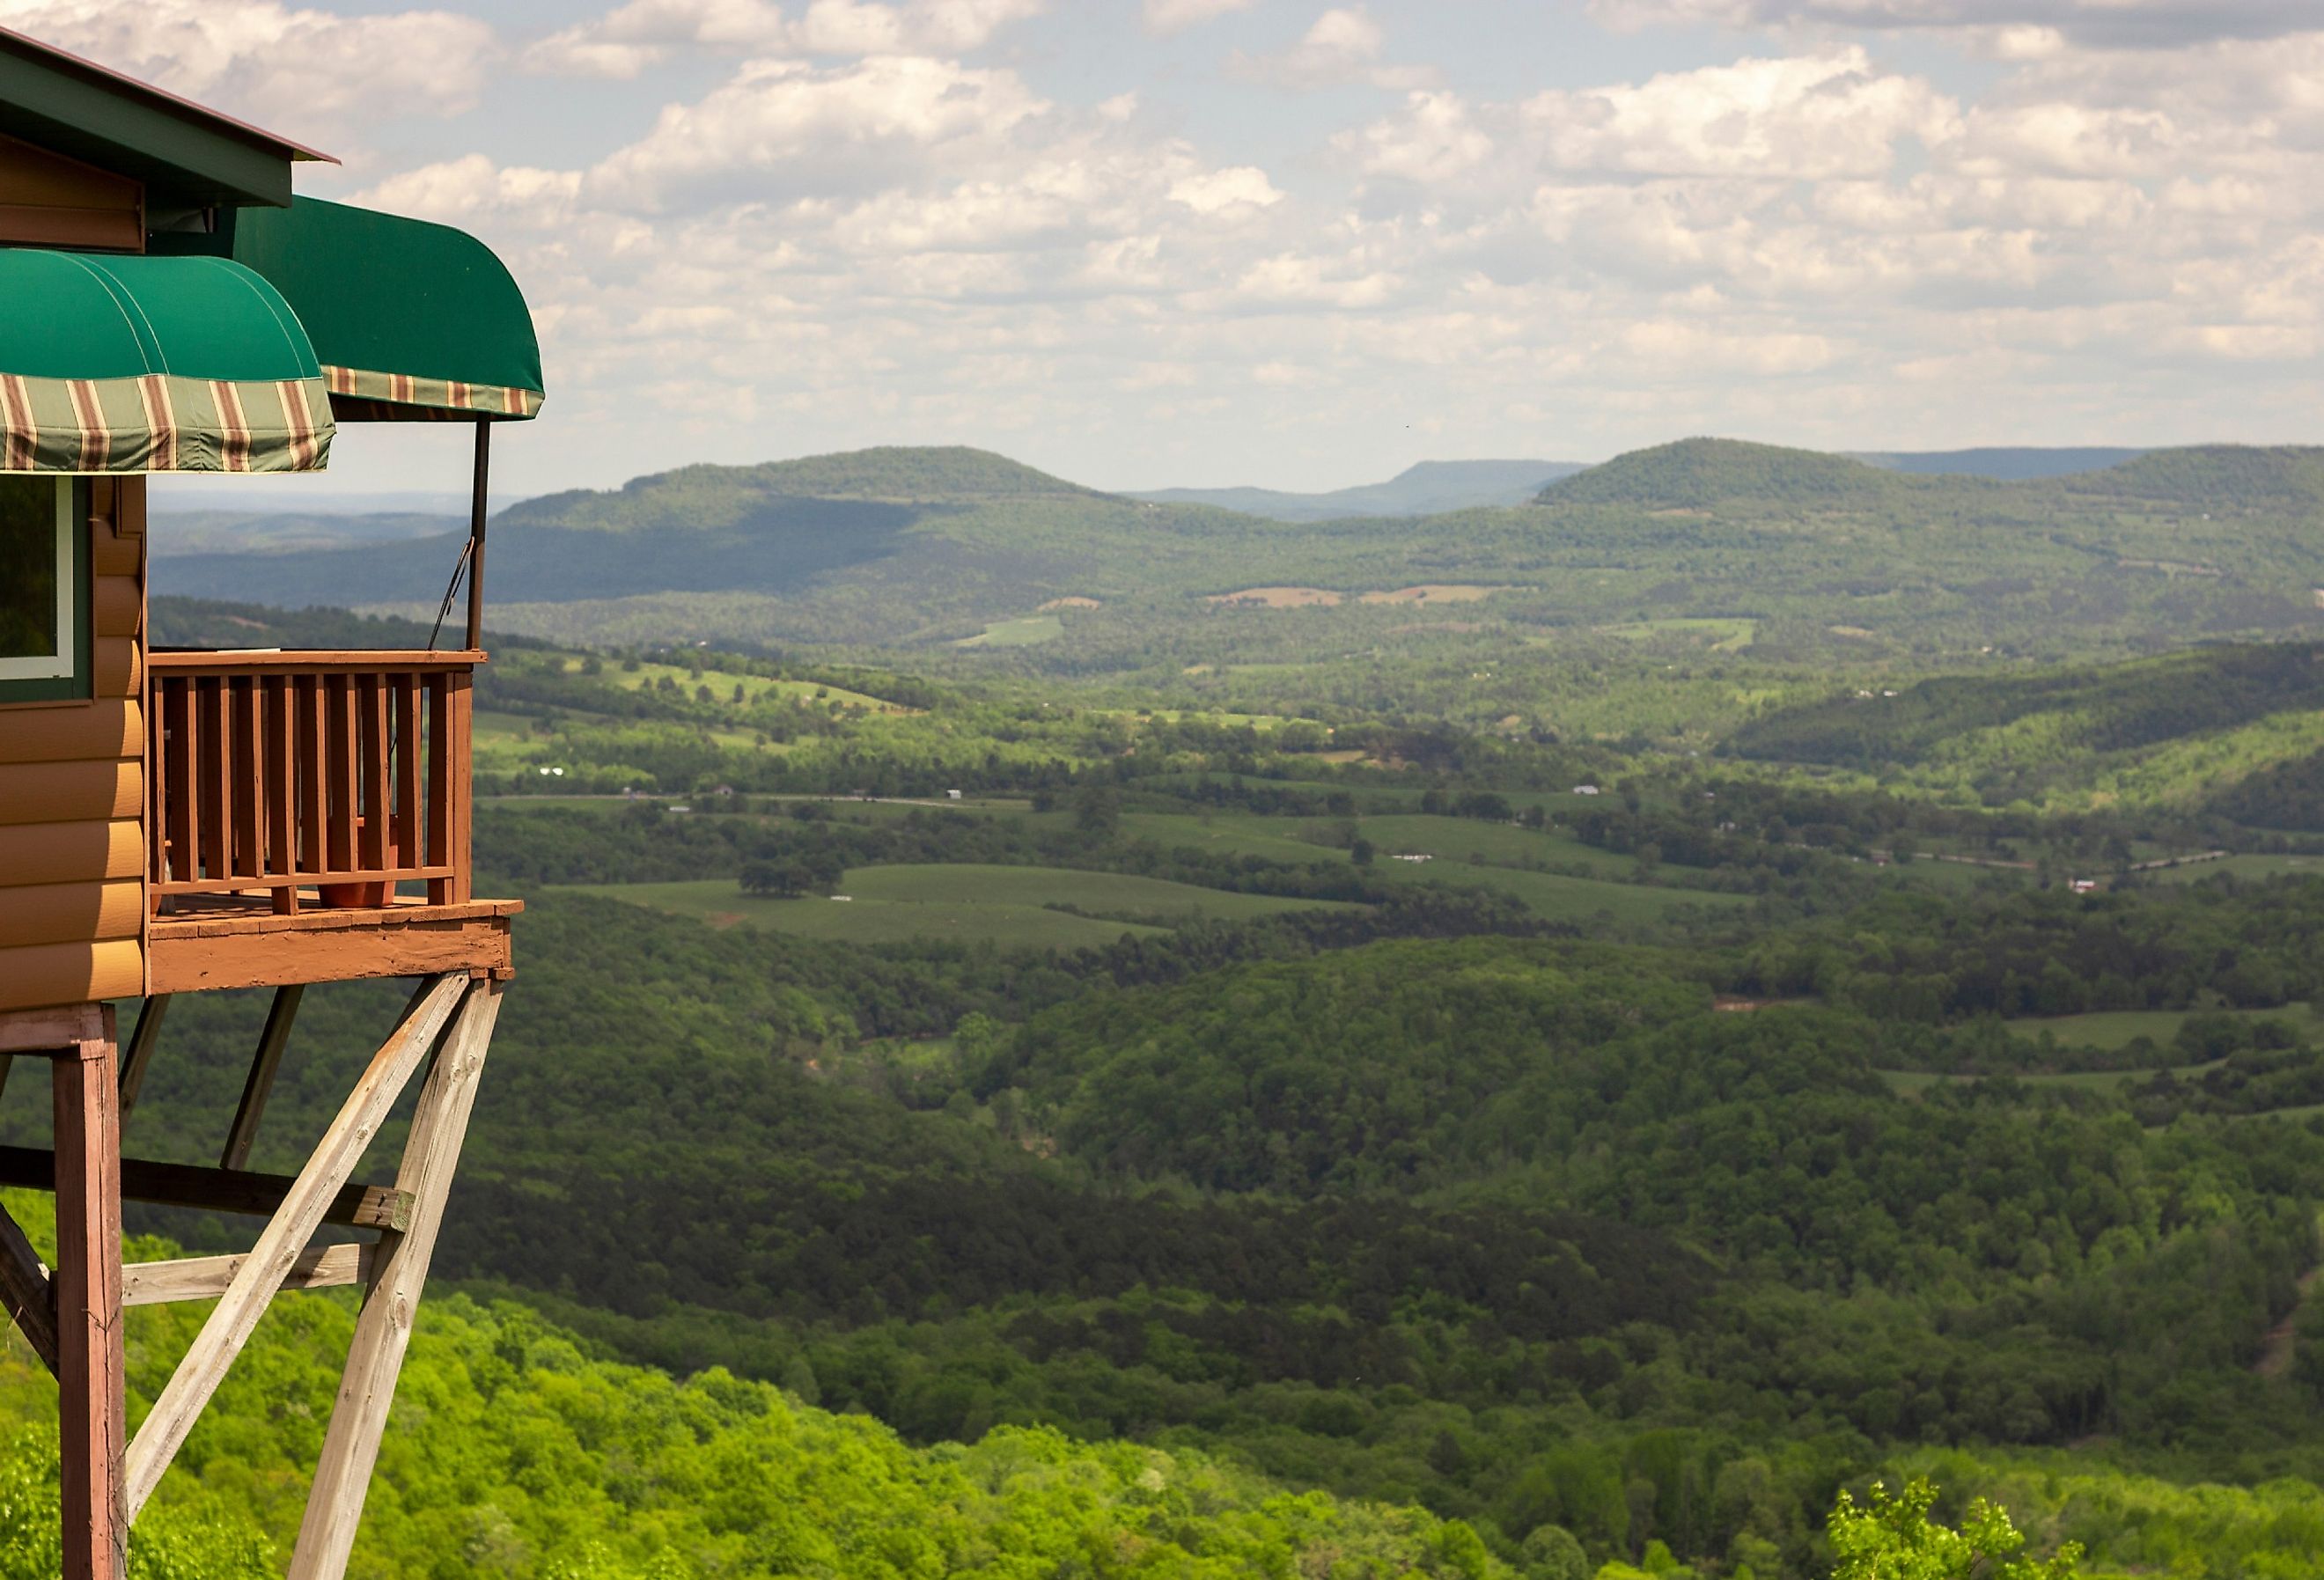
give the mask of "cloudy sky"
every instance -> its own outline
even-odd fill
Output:
[[[1102,487],[1248,483],[1309,489],[1379,479],[1421,457],[1588,457],[1704,431],[1829,448],[2317,439],[2324,383],[2324,0],[464,0],[420,10],[389,0],[0,0],[0,22],[337,153],[340,168],[307,167],[300,189],[470,227],[512,263],[540,323],[551,397],[540,421],[499,447],[506,483],[523,491],[602,485],[688,460],[752,461],[879,443],[975,443]],[[371,431],[343,439],[333,473],[343,487],[437,486],[441,438]]]

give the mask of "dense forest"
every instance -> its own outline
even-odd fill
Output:
[[[698,467],[520,508],[493,539],[502,610],[531,636],[498,642],[475,692],[478,892],[523,898],[511,988],[359,1561],[363,1573],[655,1580],[733,1575],[1508,1575],[1523,1580],[1865,1580],[1897,1545],[2006,1539],[2045,1574],[2261,1580],[2305,1572],[2324,1529],[2324,798],[2309,451],[2172,450],[2018,481],[1693,440],[1563,478],[1531,503],[1425,522],[1280,522],[1101,495],[975,452],[880,451],[757,468]],[[290,1299],[158,1504],[140,1563],[186,1580],[278,1567],[345,1299]],[[134,1153],[203,1162],[235,1107],[266,995],[222,992],[176,1004],[130,1126]],[[377,982],[308,993],[253,1166],[288,1168],[320,1127],[399,990]],[[425,645],[441,575],[420,614],[155,599],[158,641]],[[244,1224],[139,1207],[133,1228],[206,1252],[246,1244]],[[29,1426],[0,1462],[20,1529],[38,1527],[43,1443]],[[378,550],[269,555],[283,598]],[[183,1313],[137,1317],[137,1386],[183,1341]],[[0,1136],[38,1145],[46,1110],[23,1089],[0,1103]],[[644,555],[667,574],[626,598],[572,603]],[[42,1391],[20,1356],[5,1398],[33,1423]]]

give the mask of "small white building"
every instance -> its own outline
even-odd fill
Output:
[[[1572,793],[1578,796],[1596,797],[1601,793],[1600,788],[1594,784],[1579,784],[1573,787]]]

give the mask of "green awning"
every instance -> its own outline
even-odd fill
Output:
[[[0,470],[97,473],[309,471],[325,467],[334,428],[320,365],[300,322],[276,290],[252,271],[223,259],[97,254],[0,247]]]
[[[529,309],[507,269],[484,243],[458,229],[302,197],[285,208],[240,210],[235,217],[230,254],[275,284],[306,326],[325,371],[337,416],[349,420],[409,420],[436,418],[531,418],[543,400],[540,352]]]

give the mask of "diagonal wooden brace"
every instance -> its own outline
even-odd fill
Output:
[[[413,1198],[410,1226],[383,1234],[376,1248],[371,1276],[290,1568],[288,1580],[339,1580],[346,1567],[448,1194],[460,1155],[500,1005],[502,984],[488,981],[476,984],[447,1031],[420,1093],[396,1183]]]
[[[55,1289],[50,1270],[42,1264],[23,1229],[5,1207],[0,1207],[0,1299],[5,1299],[7,1312],[32,1350],[53,1376],[58,1369],[58,1332]]]
[[[423,984],[321,1139],[282,1203],[228,1287],[128,1447],[124,1469],[124,1501],[130,1520],[140,1511],[272,1299],[290,1274],[335,1197],[351,1175],[381,1123],[469,990],[470,979],[462,972],[441,976]]]

